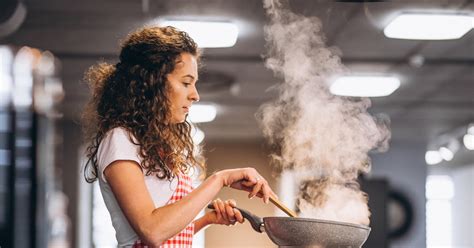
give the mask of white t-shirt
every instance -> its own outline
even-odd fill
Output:
[[[114,128],[108,132],[99,145],[97,156],[98,161],[99,183],[101,192],[106,206],[110,214],[113,226],[116,232],[116,237],[119,247],[131,247],[139,237],[132,228],[127,220],[118,204],[112,191],[103,174],[105,168],[113,162],[117,160],[127,160],[134,161],[140,164],[141,158],[139,155],[139,147],[131,142],[127,131],[122,128]],[[145,183],[156,208],[163,206],[167,203],[176,189],[178,181],[176,178],[171,181],[158,179],[156,176],[152,175],[147,176],[144,174]]]

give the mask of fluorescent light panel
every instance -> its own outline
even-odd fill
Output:
[[[331,93],[337,95],[346,96],[369,97],[378,97],[387,96],[391,94],[400,86],[400,82],[398,78],[394,77],[384,76],[344,76],[336,79],[330,88]]]
[[[473,28],[473,23],[474,17],[465,15],[445,14],[424,14],[406,13],[398,16],[388,24],[384,30],[385,37],[400,39],[425,40],[440,40],[459,39],[470,30]]]
[[[214,120],[216,116],[217,112],[216,106],[215,106],[211,104],[196,104],[191,106],[188,117],[192,123],[210,122]]]
[[[188,33],[192,37],[199,47],[205,48],[209,48],[230,47],[234,46],[237,40],[238,34],[238,27],[234,23],[228,22],[215,22],[193,21],[166,20],[162,22],[161,21],[161,25],[168,26],[172,26],[177,28]]]

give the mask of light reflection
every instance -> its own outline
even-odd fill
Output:
[[[24,47],[20,49],[15,57],[13,67],[13,72],[15,81],[15,85],[13,91],[13,102],[16,107],[24,108],[31,106],[32,102],[33,70],[36,56],[34,50],[28,47]]]
[[[13,79],[11,75],[11,66],[13,62],[13,53],[8,47],[4,46],[0,46],[0,107],[8,106],[11,100],[11,93],[13,85]]]
[[[428,248],[440,247],[444,247],[448,248],[452,246],[452,199],[454,196],[454,185],[451,177],[446,175],[432,175],[427,177],[426,186],[426,196],[427,200],[426,207],[426,242]]]

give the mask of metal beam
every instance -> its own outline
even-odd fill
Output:
[[[66,60],[93,60],[95,61],[100,59],[111,60],[118,60],[118,55],[111,53],[86,53],[66,52],[52,51],[58,58]],[[202,60],[212,62],[234,62],[259,63],[264,62],[264,56],[244,55],[204,55]],[[342,61],[345,64],[356,64],[360,63],[367,64],[383,64],[392,65],[409,64],[408,60],[404,58],[364,58],[350,57],[344,58],[343,56]],[[449,65],[458,65],[463,66],[467,65],[471,66],[474,65],[474,58],[467,58],[463,59],[457,58],[425,58],[423,65],[430,65],[440,66]]]

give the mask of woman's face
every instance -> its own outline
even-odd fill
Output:
[[[199,95],[196,88],[196,83],[198,79],[197,62],[194,55],[187,53],[182,53],[177,62],[174,71],[167,75],[168,84],[168,97],[171,104],[170,108],[171,114],[171,123],[180,123],[184,122],[193,102],[199,101]]]

